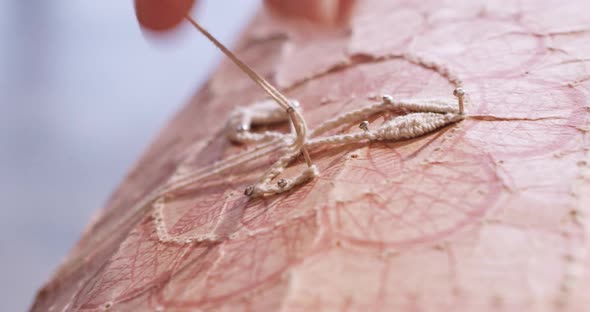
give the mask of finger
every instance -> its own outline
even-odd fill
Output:
[[[136,16],[141,26],[152,31],[165,31],[173,29],[181,23],[186,15],[190,12],[195,3],[195,0],[134,0]]]
[[[314,22],[333,25],[345,22],[349,17],[354,6],[355,0],[300,0],[296,1],[290,0],[265,0],[266,6],[274,13],[283,17],[305,19]]]

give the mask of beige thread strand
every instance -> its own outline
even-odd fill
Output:
[[[237,57],[228,49],[189,15],[185,18],[200,32],[217,47],[237,66],[245,73],[256,83],[268,93],[273,100],[286,111],[295,129],[296,137],[293,143],[293,148],[303,154],[308,167],[312,167],[312,163],[307,150],[305,146],[305,142],[307,138],[307,126],[303,117],[295,107],[291,101],[290,101],[267,81],[263,77],[259,75],[247,65]]]

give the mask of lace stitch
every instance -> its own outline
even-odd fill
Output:
[[[258,180],[255,184],[246,188],[244,194],[249,197],[270,196],[286,192],[320,175],[317,166],[310,164],[291,179],[281,178],[273,182],[305,149],[318,148],[328,146],[377,141],[396,141],[416,138],[463,119],[463,97],[465,93],[460,87],[453,93],[459,100],[458,108],[444,99],[395,100],[389,95],[382,96],[381,102],[368,105],[340,115],[325,121],[307,135],[308,129],[301,115],[301,107],[297,101],[290,99],[291,107],[287,110],[277,107],[274,101],[268,100],[255,103],[248,107],[238,107],[230,115],[226,123],[225,132],[227,139],[238,144],[259,143],[255,149],[232,156],[209,167],[198,170],[176,181],[193,183],[214,175],[233,169],[244,163],[266,154],[270,151],[279,149],[283,150],[283,154]],[[154,218],[158,237],[163,241],[181,244],[209,241],[217,241],[221,239],[215,234],[192,237],[174,237],[168,234],[163,218],[166,195],[163,195],[154,202]],[[261,125],[269,125],[288,121],[293,120],[290,133],[284,133],[273,131],[265,131],[261,133],[255,133],[251,131],[252,126]],[[388,111],[401,112],[401,114],[385,121],[374,130],[369,129],[369,123],[362,120],[372,115]],[[337,134],[323,137],[319,136],[328,131],[344,125],[360,121],[362,131],[346,134]]]

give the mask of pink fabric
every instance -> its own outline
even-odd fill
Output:
[[[250,201],[241,193],[278,155],[271,155],[223,176],[213,177],[170,201],[163,214],[172,236],[221,231],[230,237],[224,242],[195,245],[164,244],[158,241],[150,211],[130,216],[127,210],[174,172],[200,168],[242,149],[226,142],[222,133],[223,121],[233,106],[264,97],[263,93],[227,62],[162,133],[131,173],[49,283],[39,293],[33,311],[68,310],[96,311],[107,306],[115,310],[218,311],[418,311],[585,311],[590,304],[586,296],[590,286],[589,231],[586,216],[590,211],[589,103],[590,83],[588,68],[590,45],[590,3],[586,1],[371,1],[359,2],[349,32],[313,32],[279,25],[261,13],[237,47],[237,54],[301,103],[310,127],[385,92],[397,97],[450,97],[458,82],[467,90],[466,120],[442,131],[413,141],[331,149],[311,155],[321,170],[320,178],[286,195]]]

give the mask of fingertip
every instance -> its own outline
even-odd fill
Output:
[[[265,0],[265,4],[270,11],[282,17],[299,19],[303,19],[321,24],[332,25],[342,24],[347,21],[354,6],[355,0],[300,0],[296,1],[288,0]]]
[[[161,32],[170,30],[178,26],[190,12],[195,3],[195,0],[134,0],[135,11],[138,22],[144,28],[152,31]]]

